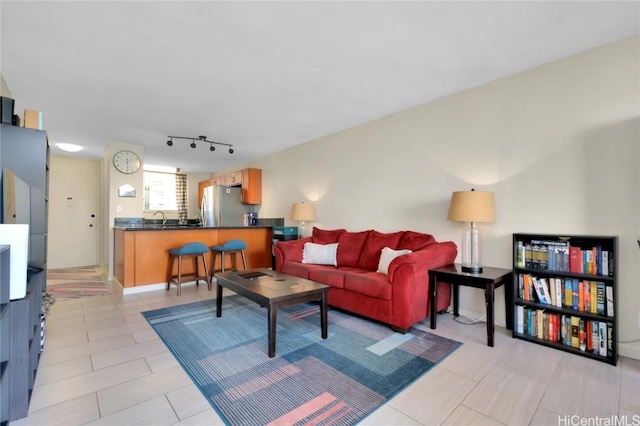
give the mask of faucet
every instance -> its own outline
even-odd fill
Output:
[[[162,216],[162,226],[165,226],[167,221],[167,220],[163,211],[155,211],[153,215],[156,216],[159,212]]]

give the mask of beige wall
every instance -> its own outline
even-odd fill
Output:
[[[635,37],[527,71],[328,136],[234,168],[255,167],[263,169],[263,204],[258,213],[263,217],[288,217],[292,203],[305,200],[315,203],[317,222],[310,224],[326,228],[345,227],[350,230],[376,229],[382,231],[409,229],[432,233],[438,240],[460,242],[460,226],[445,219],[451,192],[472,187],[496,192],[497,222],[484,225],[483,264],[508,268],[511,264],[511,234],[517,232],[619,235],[619,332],[620,354],[640,359],[640,330],[637,326],[640,307],[640,257],[636,239],[640,234],[640,97],[640,37]],[[109,149],[103,167],[102,200],[106,200],[103,215],[113,222],[116,189],[121,180],[113,176]],[[461,289],[461,313],[475,319],[484,313],[483,294],[477,289]],[[496,308],[497,322],[504,324],[503,288],[498,290]],[[111,245],[105,242],[101,259],[110,264]],[[104,238],[110,242],[111,227],[104,227]],[[128,208],[121,216],[130,216]]]
[[[2,75],[0,75],[0,95],[4,97],[7,97],[12,98],[12,95]]]
[[[636,238],[640,235],[639,64],[639,37],[634,37],[480,86],[265,157],[248,165],[263,169],[263,204],[258,214],[266,217],[288,217],[292,202],[305,201],[315,203],[317,220],[313,225],[325,228],[343,227],[354,231],[372,228],[382,231],[409,229],[433,233],[438,240],[451,240],[460,245],[460,225],[445,220],[452,191],[474,188],[496,192],[497,222],[484,226],[483,260],[486,265],[509,268],[511,264],[511,237],[516,232],[619,235],[619,333],[620,345],[621,354],[640,359],[640,330],[637,325],[640,308],[640,268]],[[478,289],[464,289],[461,293],[462,312],[476,319],[484,313],[483,295]],[[496,309],[497,321],[504,324],[504,293],[499,288]]]

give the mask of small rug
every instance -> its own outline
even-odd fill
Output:
[[[109,295],[110,292],[95,267],[78,267],[76,268],[63,268],[47,270],[47,292],[54,295],[59,299],[88,297],[90,296]]]
[[[240,296],[224,297],[222,317],[216,317],[215,299],[144,312],[144,316],[224,421],[231,425],[287,425],[302,424],[351,425],[361,420],[416,380],[458,348],[461,343],[416,329],[406,334],[395,333],[387,326],[334,310],[328,311],[328,339],[321,339],[319,308],[317,304],[302,304],[280,309],[277,317],[276,356],[270,359],[267,354],[267,310]]]

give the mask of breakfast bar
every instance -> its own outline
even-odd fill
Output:
[[[118,280],[125,290],[142,290],[144,286],[166,283],[169,258],[167,250],[192,242],[201,242],[209,246],[221,244],[232,239],[240,239],[246,242],[248,247],[245,251],[249,268],[267,268],[271,266],[272,233],[272,227],[170,227],[114,227],[114,277]],[[184,265],[185,269],[191,265]]]

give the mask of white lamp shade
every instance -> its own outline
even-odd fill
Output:
[[[315,213],[314,208],[312,204],[300,203],[294,203],[292,206],[290,219],[293,221],[315,221]]]
[[[493,192],[479,191],[471,190],[473,191],[459,191],[453,192],[449,208],[447,219],[451,221],[472,222],[495,222],[495,201]]]

